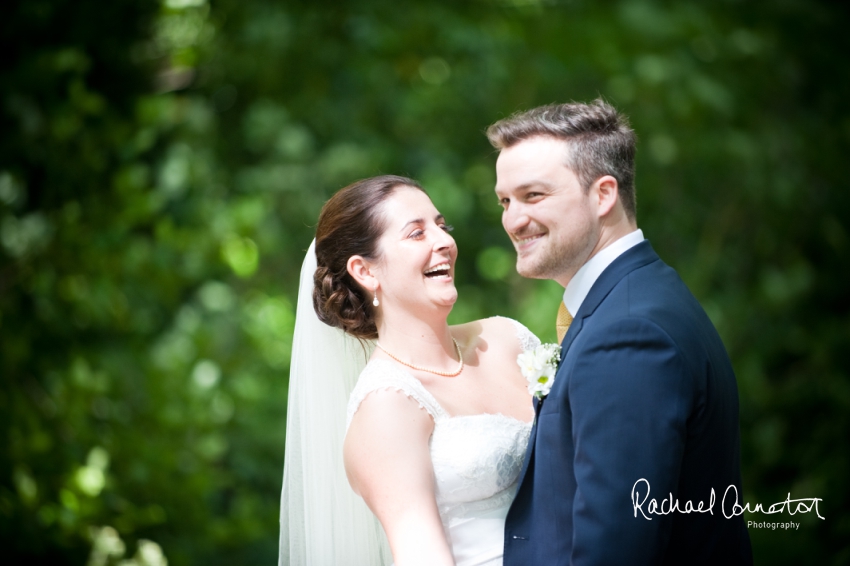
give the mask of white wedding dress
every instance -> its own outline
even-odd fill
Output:
[[[348,424],[367,395],[373,391],[389,389],[400,391],[418,402],[432,417],[435,424],[429,444],[436,482],[436,499],[443,526],[457,566],[500,566],[502,562],[505,517],[514,498],[532,424],[499,414],[483,414],[467,416],[450,416],[416,378],[397,363],[385,360],[372,360],[364,368],[349,399],[347,417]],[[523,351],[541,344],[539,339],[520,323],[513,320]]]

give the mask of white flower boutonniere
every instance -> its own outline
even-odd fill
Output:
[[[539,345],[531,350],[527,350],[518,355],[517,362],[523,375],[528,381],[528,387],[529,393],[541,399],[548,395],[553,383],[558,364],[560,360],[560,346],[553,343]]]

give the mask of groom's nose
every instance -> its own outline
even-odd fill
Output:
[[[512,203],[502,212],[502,224],[507,233],[512,234],[521,232],[528,224],[530,219],[524,206],[520,203]]]

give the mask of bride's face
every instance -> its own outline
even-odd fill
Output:
[[[383,214],[386,224],[386,228],[378,243],[380,255],[375,271],[380,286],[378,292],[382,310],[399,307],[409,310],[438,307],[451,307],[457,299],[457,291],[454,285],[454,269],[457,256],[457,249],[454,239],[447,233],[451,228],[424,192],[410,187],[399,187],[383,204]]]

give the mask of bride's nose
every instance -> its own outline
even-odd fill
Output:
[[[434,250],[438,251],[450,249],[456,246],[455,241],[450,234],[440,228],[434,242]]]

